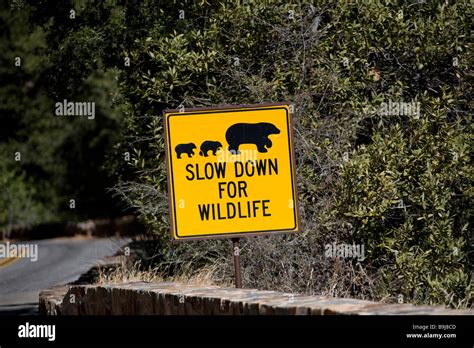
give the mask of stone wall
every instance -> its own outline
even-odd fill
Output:
[[[425,306],[417,306],[406,304],[386,304],[368,301],[351,299],[296,295],[285,293],[247,289],[223,288],[211,286],[192,286],[168,282],[156,283],[134,282],[115,285],[90,285],[58,287],[41,293],[40,298],[39,311],[41,315],[373,315],[438,315],[473,314],[472,310],[450,310],[443,307]]]

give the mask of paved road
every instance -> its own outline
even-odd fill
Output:
[[[104,238],[100,239],[72,238],[60,238],[47,240],[20,242],[31,244],[35,242],[38,246],[38,260],[34,262],[27,258],[21,258],[0,267],[0,315],[20,314],[36,314],[38,306],[38,296],[40,291],[55,285],[64,284],[77,280],[81,274],[87,271],[99,262],[103,257],[113,255],[124,245],[129,241],[125,239]]]

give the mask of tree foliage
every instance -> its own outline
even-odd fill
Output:
[[[31,224],[81,218],[106,216],[121,212],[106,191],[110,177],[103,168],[106,154],[117,140],[117,113],[112,105],[113,94],[116,90],[115,72],[95,70],[78,79],[68,81],[68,87],[58,86],[53,81],[63,81],[62,72],[74,64],[55,65],[54,55],[69,54],[66,50],[52,48],[53,41],[48,41],[49,30],[31,22],[31,16],[34,8],[23,1],[1,2],[0,8],[1,38],[0,45],[1,54],[0,77],[2,83],[0,87],[0,168],[1,194],[0,227],[21,224]],[[83,118],[62,118],[55,115],[55,103],[65,100],[77,101],[92,101],[96,102],[97,114],[94,122]],[[71,210],[69,204],[70,199],[76,200],[75,209]],[[88,40],[89,34],[81,37]]]

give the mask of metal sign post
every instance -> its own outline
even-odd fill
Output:
[[[240,253],[239,238],[232,238],[233,248],[234,261],[235,279],[235,287],[238,288],[242,288],[241,271],[240,257]]]

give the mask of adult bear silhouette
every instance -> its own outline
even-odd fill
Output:
[[[257,123],[253,124],[247,123],[238,123],[229,127],[226,132],[226,139],[229,145],[228,150],[233,153],[236,154],[240,153],[239,148],[240,144],[255,144],[259,152],[263,153],[268,151],[267,148],[272,148],[272,142],[268,137],[273,134],[278,134],[281,132],[274,124],[262,122],[264,123]]]
[[[212,155],[214,155],[215,156],[217,151],[222,148],[222,144],[218,141],[205,141],[201,144],[200,149],[200,153],[199,153],[201,156],[208,157],[208,151],[212,151]]]
[[[190,159],[194,154],[194,149],[196,149],[196,145],[193,143],[187,143],[185,144],[179,144],[175,147],[176,155],[177,153],[177,158],[180,159],[182,154],[185,153],[187,154]]]

